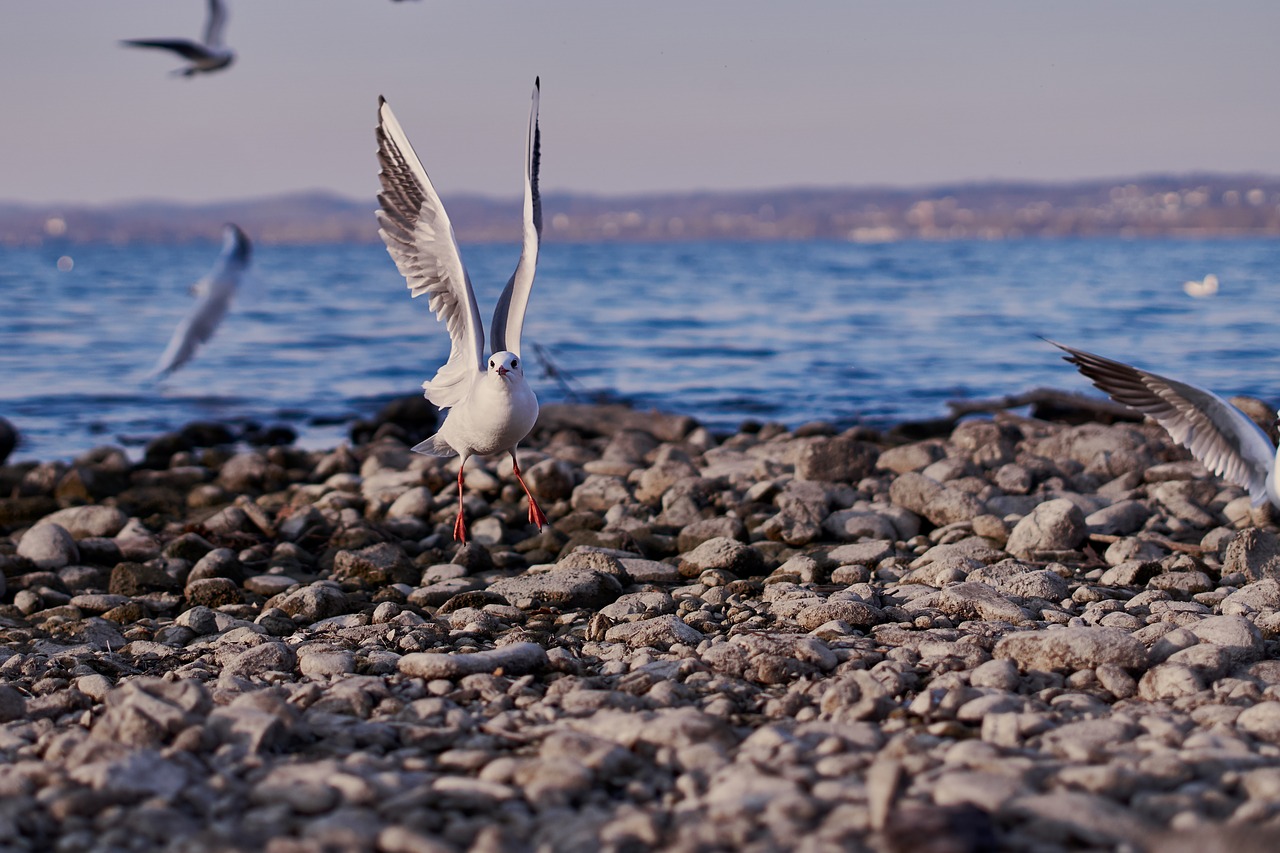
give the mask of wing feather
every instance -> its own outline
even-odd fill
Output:
[[[542,227],[541,199],[538,184],[540,161],[540,132],[538,122],[540,79],[536,78],[534,87],[525,153],[524,199],[523,212],[523,238],[521,254],[515,271],[502,292],[495,309],[491,332],[491,349],[495,352],[507,350],[519,355],[523,322],[536,270]]]
[[[1049,341],[1069,354],[1063,359],[1073,364],[1100,389],[1117,401],[1148,415],[1163,427],[1175,441],[1185,447],[1213,473],[1249,491],[1254,504],[1259,505],[1268,498],[1268,483],[1276,451],[1268,436],[1241,411],[1210,391],[1099,356]]]
[[[414,297],[426,294],[431,311],[445,324],[452,341],[448,360],[424,386],[427,398],[443,409],[460,402],[484,364],[484,333],[474,293],[459,253],[451,223],[431,181],[386,101],[380,97],[377,136],[382,191],[378,197],[380,208],[376,213],[381,236]]]

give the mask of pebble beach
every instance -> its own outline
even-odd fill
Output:
[[[520,451],[520,467],[552,524],[534,530],[508,461],[472,459],[465,472],[470,544],[453,542],[457,462],[410,453],[431,424],[388,418],[362,425],[351,442],[330,450],[244,446],[205,424],[154,440],[137,462],[118,447],[100,447],[73,461],[0,465],[0,805],[0,851],[524,852],[529,851],[1111,851],[1263,853],[1280,846],[1280,539],[1269,511],[1207,472],[1154,424],[1053,421],[1011,414],[962,422],[938,436],[909,440],[899,433],[758,424],[716,435],[688,417],[609,406],[551,405]]]

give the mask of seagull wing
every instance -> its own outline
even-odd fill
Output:
[[[250,260],[251,244],[242,229],[229,223],[224,230],[224,244],[218,260],[208,274],[195,287],[201,295],[190,314],[183,319],[175,330],[165,351],[151,373],[152,377],[162,377],[176,370],[191,359],[200,347],[211,338],[225,316]]]
[[[378,197],[380,208],[376,214],[381,236],[415,298],[427,293],[431,310],[448,328],[452,344],[448,361],[424,387],[428,400],[443,409],[458,403],[469,390],[472,379],[482,370],[484,333],[474,293],[461,260],[452,226],[443,206],[426,173],[385,99],[380,98],[377,135],[382,191]]]
[[[182,39],[134,39],[120,42],[126,46],[165,49],[176,53],[189,60],[196,61],[209,58],[212,54],[204,45]]]
[[[506,350],[520,355],[521,332],[530,292],[533,284],[540,245],[542,222],[541,202],[538,184],[540,153],[540,133],[538,123],[540,83],[536,77],[526,143],[523,218],[523,240],[521,254],[515,271],[502,292],[495,309],[491,333],[491,347],[494,352]]]
[[[223,44],[223,35],[227,17],[226,5],[221,0],[209,0],[209,6],[203,42],[211,48],[220,48]]]
[[[1090,353],[1049,341],[1069,354],[1063,359],[1073,364],[1100,389],[1117,401],[1141,412],[1156,420],[1174,440],[1185,447],[1212,472],[1248,491],[1255,506],[1268,498],[1267,484],[1277,451],[1267,435],[1241,411],[1210,391],[1177,381]]]

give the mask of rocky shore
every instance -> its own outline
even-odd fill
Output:
[[[529,526],[509,461],[468,465],[466,503],[473,543],[452,543],[456,462],[414,455],[405,426],[369,425],[362,443],[325,452],[201,445],[189,435],[164,437],[136,464],[117,448],[98,448],[74,462],[0,466],[0,781],[0,850],[444,853],[448,851],[1044,851],[1272,851],[1280,848],[1280,540],[1270,519],[1147,424],[1070,425],[1012,416],[962,422],[947,436],[904,443],[867,431],[763,426],[716,438],[687,418],[609,408],[547,406],[520,464],[553,524],[540,534]]]

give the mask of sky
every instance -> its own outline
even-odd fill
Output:
[[[317,189],[370,198],[377,190],[373,129],[378,95],[386,95],[440,192],[518,196],[525,120],[534,76],[542,77],[543,190],[607,194],[868,185],[919,186],[990,179],[1059,181],[1201,171],[1280,173],[1279,5],[1270,0],[1208,4],[1178,0],[1070,3],[806,0],[654,0],[629,4],[580,0],[448,2],[437,0],[231,0],[226,42],[239,54],[229,70],[188,79],[168,74],[183,62],[166,52],[123,48],[121,38],[201,36],[205,0],[7,0],[0,21],[0,201],[92,204],[147,199],[213,202]]]

